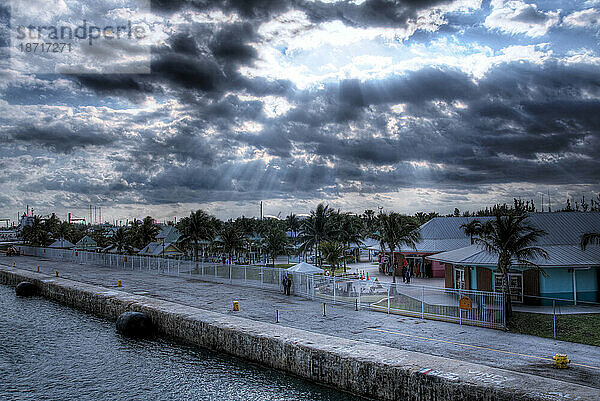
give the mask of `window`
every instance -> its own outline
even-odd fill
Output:
[[[463,269],[456,268],[455,271],[455,288],[458,289],[466,289],[465,276],[465,270]]]
[[[522,273],[508,273],[509,288],[510,292],[512,301],[522,303],[523,301],[523,278]],[[494,292],[502,292],[502,275],[498,273],[494,273]]]

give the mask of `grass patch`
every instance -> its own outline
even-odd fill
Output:
[[[558,340],[574,342],[596,346],[600,346],[600,314],[565,314],[556,316],[556,332]],[[553,314],[543,314],[519,312],[513,312],[513,317],[508,323],[508,328],[512,332],[531,335],[548,338],[553,338]]]
[[[283,264],[276,264],[275,267],[277,268],[281,268],[286,269],[295,265],[297,264],[295,263],[285,263]],[[272,267],[272,265],[268,265],[268,267]]]

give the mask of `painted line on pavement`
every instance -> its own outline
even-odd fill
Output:
[[[409,334],[399,332],[376,328],[366,328],[373,331],[399,335],[407,337],[437,342],[483,350],[519,356],[529,358],[548,361],[553,362],[554,360],[552,358],[536,356],[509,351],[496,349],[488,347],[462,343],[452,341],[433,338]],[[596,370],[600,370],[600,367],[593,366],[584,364],[574,363],[573,362],[569,365],[584,367]]]

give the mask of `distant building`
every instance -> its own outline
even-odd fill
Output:
[[[169,242],[165,243],[159,242],[152,242],[138,252],[138,255],[145,256],[168,257],[178,256],[182,256],[183,252],[179,249],[175,243],[171,243]]]
[[[422,238],[420,242],[416,244],[416,249],[406,246],[402,246],[399,252],[395,252],[395,259],[401,267],[404,263],[404,258],[411,266],[414,274],[423,276],[440,278],[445,276],[445,265],[427,256],[464,247],[471,245],[471,239],[465,233],[461,226],[475,220],[484,222],[492,217],[436,217],[423,224],[419,229]]]
[[[0,242],[13,242],[18,240],[18,234],[16,230],[12,230],[8,229],[9,230],[0,230]]]
[[[590,232],[600,232],[600,212],[560,212],[558,213],[530,213],[528,222],[536,228],[544,230],[547,234],[539,239],[535,245],[545,250],[548,254],[548,259],[538,258],[531,261],[543,269],[543,273],[532,267],[515,263],[511,268],[509,276],[509,287],[514,301],[532,304],[547,303],[552,301],[540,301],[540,297],[565,299],[577,301],[600,302],[600,246],[590,245],[583,252],[579,245],[582,234]],[[450,288],[459,288],[489,291],[501,291],[502,278],[497,269],[497,256],[487,252],[478,245],[470,245],[469,239],[467,245],[426,257],[444,266],[445,287]]]
[[[86,235],[75,244],[74,248],[78,250],[93,251],[97,250],[99,248],[95,240],[94,240],[90,237]]]
[[[163,256],[165,257],[182,256],[183,252],[178,248],[177,243],[181,236],[181,234],[177,228],[169,225],[166,225],[161,227],[160,233],[155,236],[155,241],[151,242],[139,251],[138,254],[144,256]]]
[[[28,216],[24,214],[23,214],[21,218],[19,226],[19,230],[22,231],[25,227],[30,226],[32,226],[34,221],[34,217],[32,216]]]

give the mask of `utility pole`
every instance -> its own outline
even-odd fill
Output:
[[[541,212],[544,212],[544,195],[545,194],[541,193]]]

